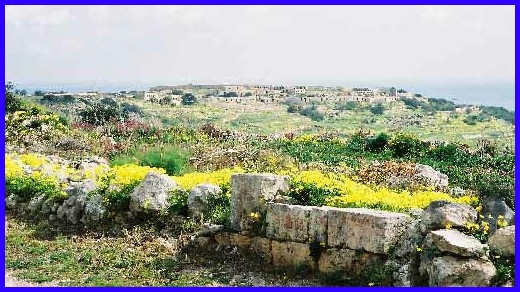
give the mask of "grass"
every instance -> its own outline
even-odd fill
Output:
[[[25,223],[10,218],[8,232],[6,238],[6,268],[14,271],[14,276],[39,283],[46,283],[57,280],[58,285],[69,286],[199,286],[218,285],[219,283],[199,271],[190,271],[183,268],[186,263],[184,259],[178,259],[156,240],[146,240],[142,231],[133,229],[124,237],[95,237],[83,235],[62,235],[51,232],[49,226]]]

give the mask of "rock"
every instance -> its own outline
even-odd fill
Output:
[[[60,220],[66,220],[73,224],[77,224],[82,218],[83,213],[84,209],[89,197],[89,194],[95,190],[96,190],[96,184],[92,180],[88,179],[81,182],[71,182],[69,186],[64,190],[69,196],[62,204],[62,205],[58,207],[56,216]],[[98,198],[99,203],[101,204],[102,199]]]
[[[293,268],[308,267],[315,270],[315,263],[310,255],[309,245],[308,244],[292,242],[281,242],[273,240],[272,243],[271,250],[273,265],[277,267],[291,267]]]
[[[413,256],[417,254],[417,247],[420,247],[422,245],[424,238],[420,228],[420,220],[414,220],[407,226],[404,232],[402,237],[400,238],[398,242],[395,250],[395,254],[399,257]]]
[[[363,208],[334,208],[328,207],[328,225],[327,229],[328,235],[328,245],[332,247],[345,247],[350,249],[367,251],[375,253],[387,254],[397,243],[401,235],[412,220],[409,216],[400,213],[381,211]]]
[[[393,277],[394,281],[393,284],[395,287],[408,287],[417,286],[420,280],[418,272],[416,267],[417,265],[417,261],[413,259],[402,261],[389,260],[385,265],[392,267],[393,271]]]
[[[27,207],[27,209],[31,212],[35,212],[41,208],[46,199],[46,195],[43,194],[32,198],[29,203]]]
[[[103,203],[103,199],[100,194],[96,194],[96,195],[88,197],[84,205],[84,213],[80,221],[87,225],[100,221],[108,211],[106,207]]]
[[[105,158],[97,156],[93,156],[88,159],[88,161],[91,163],[98,164],[109,165],[108,161]]]
[[[242,235],[233,233],[232,232],[229,236],[230,244],[232,246],[238,247],[243,249],[247,249],[250,247],[251,243],[251,238],[247,236]]]
[[[159,212],[169,207],[167,200],[170,191],[178,188],[176,182],[167,175],[159,174],[153,172],[149,172],[141,183],[133,191],[130,196],[130,210],[133,212]]]
[[[431,230],[444,229],[448,223],[454,227],[462,227],[467,223],[474,223],[477,219],[477,211],[467,204],[455,203],[440,200],[431,202],[423,212],[421,218],[421,230],[424,234]]]
[[[273,203],[268,203],[267,208],[266,221],[267,225],[266,230],[266,237],[283,241],[292,241],[305,243],[308,242],[308,220],[310,212],[310,207],[306,206],[292,205]]]
[[[490,229],[490,234],[494,234],[497,229],[497,219],[500,214],[504,217],[503,220],[508,223],[508,225],[515,225],[515,212],[510,209],[503,200],[493,197],[487,197],[483,199],[482,210],[483,220],[489,223]]]
[[[196,233],[196,236],[211,236],[223,230],[224,230],[224,225],[206,224],[204,224],[202,229]]]
[[[223,246],[230,246],[230,234],[227,232],[220,232],[222,233],[215,234],[214,237],[218,245]]]
[[[496,273],[496,269],[490,261],[479,259],[465,258],[461,259],[451,256],[444,256],[442,257],[434,258],[431,265],[428,269],[429,282],[429,286],[441,286],[445,287],[450,286],[489,286]]]
[[[309,229],[308,234],[309,242],[318,242],[325,247],[328,243],[328,235],[327,231],[328,225],[328,207],[311,207],[309,221]]]
[[[488,244],[491,250],[505,256],[509,256],[514,257],[515,255],[515,225],[511,225],[503,228],[498,229],[488,240]]]
[[[195,216],[200,216],[209,210],[208,202],[208,198],[217,196],[222,193],[221,189],[218,186],[210,184],[199,184],[192,189],[189,195],[188,200],[188,208],[190,215]]]
[[[318,261],[318,268],[319,272],[327,274],[339,273],[345,276],[355,276],[358,272],[364,268],[382,264],[382,257],[376,254],[341,248],[331,248],[323,251],[320,255]]]
[[[252,251],[259,256],[264,260],[264,263],[269,264],[271,263],[271,240],[266,238],[258,237],[254,237],[251,239],[251,243],[250,250]]]
[[[427,165],[417,164],[415,168],[416,173],[413,177],[419,181],[423,182],[427,185],[433,186],[437,188],[444,188],[448,186],[448,176],[438,171]]]
[[[69,198],[78,196],[79,195],[85,195],[97,189],[96,183],[92,180],[90,179],[86,179],[86,180],[79,182],[72,182],[63,190],[68,194]],[[72,201],[70,205],[68,206],[70,206],[74,205],[75,201]]]
[[[193,239],[197,247],[202,248],[207,248],[211,246],[214,242],[213,238],[209,237],[197,237]]]
[[[234,174],[231,178],[231,227],[238,231],[251,230],[254,224],[251,218],[251,213],[262,213],[266,211],[266,203],[275,199],[278,195],[282,195],[289,190],[289,177],[270,174]]]
[[[11,194],[5,198],[5,205],[7,209],[12,209],[16,208],[17,205],[20,200],[20,199],[17,195]]]
[[[61,150],[81,150],[86,149],[87,145],[81,141],[78,140],[72,137],[65,137],[56,143],[55,148]]]
[[[426,242],[430,242],[438,249],[443,252],[448,252],[452,253],[456,255],[467,257],[485,257],[487,253],[488,246],[480,243],[477,239],[471,236],[466,235],[456,230],[441,229],[441,230],[431,231],[427,236]]]
[[[459,187],[455,187],[450,189],[450,193],[452,197],[459,198],[465,195],[465,190]]]
[[[266,281],[260,277],[256,276],[253,276],[250,281],[251,286],[256,287],[264,286],[266,285]]]

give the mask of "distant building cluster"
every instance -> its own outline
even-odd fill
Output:
[[[278,103],[283,102],[290,98],[306,103],[333,102],[363,102],[382,103],[395,101],[403,97],[410,98],[416,98],[421,95],[415,95],[401,89],[391,88],[345,87],[307,86],[258,85],[190,85],[164,86],[159,86],[151,88],[147,91],[122,91],[118,93],[101,93],[94,91],[81,92],[76,94],[72,94],[64,92],[50,92],[45,95],[57,97],[64,96],[69,96],[89,98],[103,98],[108,97],[116,99],[131,98],[135,98],[154,103],[178,105],[182,103],[183,94],[192,94],[196,99],[217,102],[253,103],[257,102],[268,103]]]

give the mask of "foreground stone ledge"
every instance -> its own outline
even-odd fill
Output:
[[[391,249],[395,246],[399,238],[404,232],[406,228],[412,221],[411,217],[401,213],[388,212],[362,208],[344,208],[346,209],[328,207],[328,245],[332,247],[343,247],[356,250],[362,250],[380,254],[388,254]]]
[[[325,250],[321,254],[318,263],[318,268],[319,272],[327,274],[336,273],[340,273],[346,276],[351,276],[356,275],[359,271],[365,267],[375,266],[383,264],[381,255],[371,253],[355,251],[356,250],[346,249],[333,248]]]
[[[287,267],[296,268],[307,267],[313,270],[316,268],[315,262],[314,261],[310,254],[309,244],[300,243],[292,242],[281,242],[273,240],[271,246],[272,262],[274,266],[279,267]]]

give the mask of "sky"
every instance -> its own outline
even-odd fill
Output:
[[[415,84],[432,82],[443,83],[514,83],[515,69],[515,6],[5,6],[5,79],[20,84],[29,85],[60,84],[95,85],[140,84],[155,85],[235,83],[239,84],[334,85],[372,85]]]

